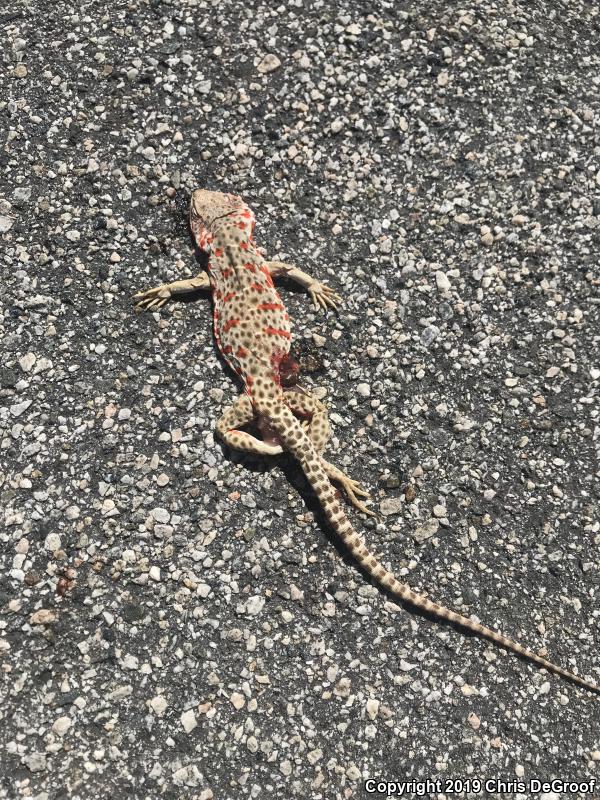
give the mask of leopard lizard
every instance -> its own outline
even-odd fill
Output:
[[[593,691],[600,692],[600,687],[557,665],[497,632],[433,601],[402,583],[375,557],[352,526],[342,508],[332,481],[339,483],[353,505],[363,512],[372,513],[360,499],[369,496],[357,483],[323,458],[323,451],[330,434],[326,408],[316,397],[300,389],[284,391],[281,384],[282,369],[288,358],[291,335],[290,318],[273,283],[273,277],[286,276],[307,289],[317,309],[337,308],[342,299],[333,290],[296,267],[283,262],[264,260],[253,239],[255,216],[239,196],[198,189],[193,192],[190,203],[190,226],[197,246],[209,256],[207,271],[191,279],[181,280],[150,289],[134,296],[137,310],[158,310],[172,297],[203,289],[211,289],[214,308],[214,333],[217,344],[226,361],[242,380],[245,390],[217,422],[216,429],[226,444],[234,449],[262,455],[276,455],[287,451],[296,458],[321,505],[328,522],[363,569],[393,596],[435,617],[452,623],[523,657],[535,664]],[[264,438],[258,438],[242,429],[252,422],[258,423]]]

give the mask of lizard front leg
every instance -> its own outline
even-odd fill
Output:
[[[239,396],[233,405],[228,408],[216,424],[216,430],[227,445],[234,449],[261,455],[280,455],[283,451],[282,446],[269,444],[244,431],[238,429],[251,422],[255,419],[255,412],[249,397],[245,394]]]
[[[179,296],[200,290],[206,290],[210,288],[210,282],[207,274],[203,272],[193,278],[181,280],[159,286],[140,292],[133,296],[136,310],[156,310],[165,305],[170,298]]]
[[[305,272],[294,266],[281,261],[267,261],[263,263],[269,270],[272,277],[286,276],[300,285],[306,288],[316,308],[326,310],[330,308],[337,310],[338,304],[342,302],[342,298],[330,287],[318,281]]]

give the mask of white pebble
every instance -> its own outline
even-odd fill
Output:
[[[57,718],[53,724],[52,727],[53,732],[59,736],[63,736],[70,728],[72,723],[71,719],[67,716],[62,716]]]
[[[45,539],[45,547],[47,551],[53,552],[61,548],[61,539],[58,533],[49,533]]]
[[[19,364],[23,372],[30,372],[34,365],[36,361],[36,356],[33,352],[29,352],[19,360]]]
[[[437,287],[440,292],[448,292],[451,287],[450,281],[445,273],[441,271],[437,271],[435,274],[436,283]]]
[[[189,733],[194,730],[197,726],[197,722],[195,714],[193,710],[189,709],[181,714],[181,722],[185,732]]]
[[[262,610],[266,602],[264,597],[259,595],[255,595],[248,599],[245,605],[245,612],[252,616],[259,614]]]
[[[151,515],[157,522],[165,524],[169,522],[170,518],[170,513],[165,509],[161,507],[157,507],[151,510]]]
[[[266,74],[272,72],[278,68],[281,64],[280,59],[276,55],[272,54],[266,54],[263,58],[257,67],[257,71],[262,74]]]
[[[164,696],[156,696],[150,700],[150,706],[157,716],[162,716],[167,708],[167,702]]]

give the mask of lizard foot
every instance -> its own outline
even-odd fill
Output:
[[[371,511],[367,506],[358,499],[358,497],[369,498],[369,493],[365,490],[356,482],[336,467],[325,461],[323,463],[328,476],[330,480],[334,480],[339,483],[342,487],[352,505],[360,511],[370,516],[377,516],[375,512]]]
[[[171,291],[168,285],[161,286],[152,288],[146,291],[140,292],[133,296],[135,303],[135,308],[137,311],[150,310],[157,310],[166,304],[171,297]]]
[[[341,296],[335,292],[332,288],[318,281],[314,281],[308,286],[307,290],[317,310],[321,309],[326,310],[330,308],[337,311],[338,306],[342,301]]]

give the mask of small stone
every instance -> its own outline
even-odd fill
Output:
[[[137,671],[139,668],[139,661],[138,657],[131,654],[125,654],[121,660],[121,666],[125,669],[133,671]]]
[[[180,768],[172,773],[172,780],[175,786],[182,786],[195,787],[200,785],[204,779],[202,774],[195,764],[190,764]]]
[[[189,709],[181,714],[181,722],[185,732],[188,733],[192,732],[197,726],[197,722],[195,714],[193,710]]]
[[[32,188],[27,186],[21,186],[13,189],[13,199],[17,205],[22,205],[28,203],[31,197],[32,192]]]
[[[45,625],[53,623],[57,621],[57,612],[50,609],[40,609],[30,615],[29,620],[30,624],[35,625]]]
[[[142,150],[142,154],[146,160],[150,161],[154,161],[156,157],[156,152],[153,146],[147,146]]]
[[[81,237],[81,235],[80,231],[74,229],[70,229],[72,230],[68,230],[65,234],[65,237],[70,241],[75,242],[79,241]]]
[[[149,704],[152,709],[157,716],[162,716],[166,710],[167,706],[167,702],[164,696],[158,695],[151,699]]]
[[[438,532],[439,528],[439,523],[437,519],[431,519],[423,525],[418,527],[413,531],[412,535],[415,540],[420,543],[430,538]]]
[[[266,54],[260,62],[257,67],[257,71],[262,74],[266,74],[272,72],[277,69],[281,65],[281,61],[276,55],[272,54]]]
[[[515,773],[517,777],[521,778],[525,775],[525,770],[523,766],[519,764],[517,764],[515,768]]]
[[[437,271],[435,274],[436,283],[437,287],[440,292],[448,292],[451,287],[450,281],[445,273],[441,271]]]
[[[164,524],[168,523],[170,519],[170,513],[165,509],[161,507],[156,507],[150,511],[153,518],[158,522]]]
[[[35,364],[36,360],[36,356],[33,352],[29,352],[19,360],[19,364],[23,372],[30,372]]]
[[[330,127],[331,132],[335,134],[339,133],[344,127],[344,122],[342,118],[338,118],[333,120]]]
[[[10,406],[10,411],[13,416],[17,417],[21,415],[21,414],[28,409],[32,402],[31,400],[24,400],[19,403]]]
[[[15,67],[14,72],[15,77],[16,77],[21,79],[26,77],[28,73],[26,66],[24,64],[20,63]]]
[[[512,218],[512,223],[515,225],[519,226],[523,226],[526,222],[526,217],[522,215],[518,214]]]
[[[245,704],[245,696],[238,692],[234,692],[230,695],[229,699],[232,704],[236,710],[240,710]]]
[[[356,386],[356,391],[358,395],[364,398],[369,398],[371,391],[369,385],[365,383],[361,383]]]
[[[256,595],[251,597],[246,601],[245,606],[245,613],[254,616],[258,615],[264,607],[266,601],[264,597],[260,595]]]
[[[473,712],[468,715],[467,720],[468,724],[472,727],[473,730],[478,730],[481,724],[480,718]]]
[[[380,506],[380,513],[385,516],[388,516],[401,513],[403,505],[403,500],[399,497],[390,497],[385,499],[381,501]]]
[[[61,548],[61,538],[59,534],[55,533],[49,533],[45,539],[44,545],[46,550],[53,552]]]
[[[292,765],[290,761],[286,759],[280,763],[280,768],[279,766],[280,771],[284,776],[289,777],[292,773]]]
[[[366,712],[369,719],[373,720],[376,718],[379,711],[380,701],[371,697],[366,704]]]
[[[430,347],[433,342],[438,338],[440,334],[440,330],[437,326],[433,325],[428,325],[423,331],[421,335],[421,341],[425,347]]]
[[[149,572],[149,576],[152,580],[156,582],[160,582],[161,578],[161,574],[160,569],[158,566],[155,565],[150,568]]]
[[[44,753],[35,752],[28,755],[23,756],[21,760],[24,765],[32,772],[38,772],[46,770],[47,765],[46,761],[46,757]]]
[[[442,518],[446,517],[447,513],[447,509],[443,506],[438,504],[433,507],[433,513],[436,518]]]
[[[0,235],[8,232],[12,228],[14,221],[9,217],[0,214]]]
[[[52,729],[55,734],[59,736],[64,736],[71,726],[73,721],[67,716],[62,716],[57,718],[53,724]]]

